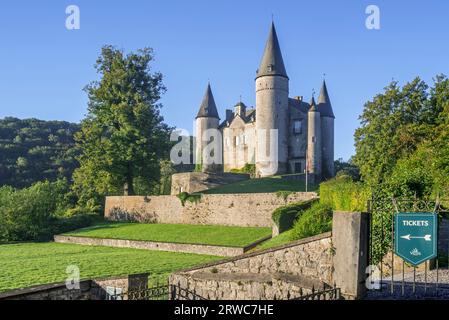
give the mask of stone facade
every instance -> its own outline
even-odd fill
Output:
[[[219,174],[213,174],[201,172],[189,172],[185,173],[172,174],[171,195],[177,195],[182,192],[193,193],[203,191],[220,186],[241,181],[249,180],[250,174],[223,173]]]
[[[97,246],[105,246],[127,248],[153,250],[202,254],[230,257],[238,256],[243,254],[261,242],[269,239],[270,238],[265,238],[258,241],[245,247],[231,247],[194,244],[170,243],[133,240],[109,239],[68,236],[61,236],[59,235],[54,237],[54,241],[60,243],[67,243]]]
[[[231,194],[203,194],[197,203],[187,202],[183,206],[178,196],[115,196],[106,198],[105,209],[105,218],[114,221],[129,221],[151,223],[186,224],[214,225],[256,227],[272,227],[272,214],[275,209],[289,203],[309,200],[317,198],[317,194],[313,192],[299,192],[290,194],[286,200],[275,193]]]

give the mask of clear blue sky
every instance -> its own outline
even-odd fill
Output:
[[[273,13],[290,82],[290,96],[301,95],[310,100],[312,89],[319,90],[323,73],[327,74],[328,88],[336,117],[336,157],[347,159],[354,153],[353,136],[364,103],[378,93],[394,78],[402,84],[418,75],[428,82],[438,73],[449,74],[449,1],[379,1],[347,0],[343,1],[209,0],[140,0],[74,0],[70,1],[56,0],[29,1],[17,0],[0,3],[0,116],[80,121],[86,113],[86,95],[81,89],[97,77],[93,66],[102,45],[113,44],[128,51],[147,46],[154,47],[157,59],[154,69],[163,72],[168,91],[163,98],[165,121],[171,125],[190,130],[209,78],[222,118],[225,109],[234,105],[241,95],[244,102],[249,105],[255,104],[254,82],[255,72],[259,64]],[[65,7],[71,4],[79,5],[81,13],[81,30],[68,31],[65,27]],[[381,30],[369,30],[365,28],[365,7],[370,4],[378,5],[381,13]]]

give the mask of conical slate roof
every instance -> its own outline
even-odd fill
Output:
[[[204,96],[198,113],[196,118],[202,117],[206,117],[215,118],[219,119],[219,117],[217,109],[212,92],[210,85],[209,83],[208,85]]]
[[[325,80],[323,80],[323,82],[318,100],[318,109],[322,117],[328,117],[335,118],[331,104],[329,97]]]
[[[315,101],[314,97],[313,95],[310,103],[310,107],[309,111],[315,112],[319,112],[318,111]]]
[[[259,69],[258,69],[256,78],[264,76],[272,76],[274,75],[286,77],[288,78],[284,64],[276,32],[275,28],[274,23],[272,23],[268,39],[266,44],[265,49],[261,63]]]

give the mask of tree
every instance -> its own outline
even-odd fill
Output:
[[[62,178],[71,179],[74,169],[79,166],[75,158],[77,153],[73,136],[74,133],[79,130],[80,125],[61,121],[45,121],[34,119],[27,119],[21,120],[10,116],[0,120],[0,185],[7,185],[18,188],[28,187],[38,181],[55,181]]]
[[[159,182],[160,174],[160,159],[167,158],[170,144],[169,138],[170,128],[163,122],[163,118],[160,114],[161,105],[159,101],[161,96],[166,90],[162,82],[162,74],[158,72],[152,72],[150,64],[154,59],[152,49],[147,48],[125,55],[124,52],[111,46],[104,46],[95,66],[97,71],[101,75],[101,80],[93,82],[85,88],[89,98],[87,117],[81,122],[81,131],[75,135],[76,142],[82,152],[78,159],[81,167],[74,172],[74,188],[80,196],[81,202],[93,201],[98,204],[99,199],[106,194],[116,194],[121,192],[127,195],[134,195],[135,179],[149,187]]]
[[[449,81],[445,75],[439,75],[435,77],[433,85],[429,87],[425,82],[417,78],[400,88],[395,81],[385,88],[384,93],[377,95],[373,100],[366,103],[363,113],[360,118],[362,126],[356,130],[355,135],[356,154],[353,162],[359,167],[363,181],[375,190],[385,192],[390,195],[416,195],[420,197],[427,197],[440,192],[449,192],[449,185],[445,178],[449,172],[449,120]]]
[[[417,77],[413,81],[400,88],[395,80],[389,86],[385,88],[385,92],[376,96],[372,101],[367,102],[360,118],[362,126],[356,130],[355,135],[356,154],[353,162],[359,167],[363,180],[373,186],[384,182],[391,172],[399,159],[415,151],[418,145],[432,134],[432,129],[438,116],[438,111],[433,108],[429,96],[427,84]]]

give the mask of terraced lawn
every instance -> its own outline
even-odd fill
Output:
[[[289,239],[292,232],[292,230],[288,230],[269,240],[264,242],[253,249],[252,251],[256,251],[263,250],[283,245],[284,245],[294,241]]]
[[[243,247],[263,238],[271,235],[271,228],[241,227],[217,226],[191,225],[169,224],[151,224],[129,223],[106,223],[63,234],[72,236],[101,238],[150,241],[195,244],[202,244],[233,247]]]
[[[152,274],[167,275],[177,270],[221,259],[222,257],[181,253],[105,247],[97,247],[67,244],[51,243],[27,243],[23,244],[0,245],[0,292],[35,285],[66,281],[67,276],[66,269],[69,265],[79,266],[81,278],[104,277],[148,272]]]
[[[272,177],[263,178],[255,179],[251,179],[230,184],[211,189],[201,192],[205,194],[218,194],[241,193],[271,193],[280,191],[303,192],[305,191],[305,183],[300,181],[282,179],[280,176],[276,176]],[[316,191],[319,186],[309,183],[308,187],[308,191]]]

